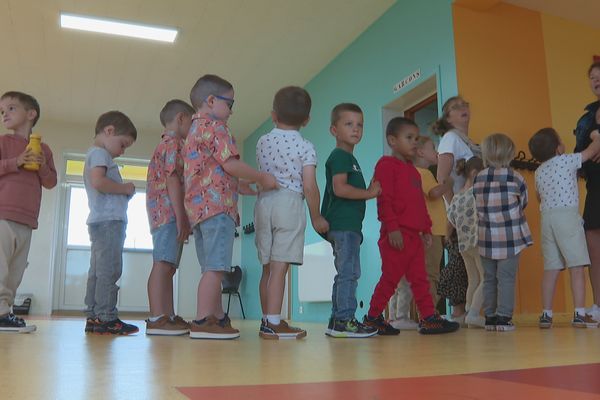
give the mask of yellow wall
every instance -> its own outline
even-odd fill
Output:
[[[478,142],[491,133],[500,132],[508,134],[515,142],[518,150],[527,150],[528,139],[533,132],[552,123],[548,89],[541,15],[535,12],[504,4],[500,4],[485,11],[476,11],[454,4],[455,43],[459,92],[471,103],[471,116],[470,135]],[[516,313],[535,313],[541,309],[540,286],[543,268],[539,240],[539,214],[532,173],[522,172],[529,186],[530,200],[526,215],[536,243],[522,253],[518,283]],[[557,290],[557,304],[564,303],[564,290]]]

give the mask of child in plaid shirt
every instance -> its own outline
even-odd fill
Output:
[[[486,168],[477,175],[473,187],[479,221],[479,250],[484,271],[484,293],[485,329],[491,331],[514,331],[512,320],[514,304],[514,290],[520,252],[533,243],[530,231],[524,213],[528,200],[526,183],[521,175],[508,166],[515,154],[515,145],[509,137],[500,133],[488,136],[482,143],[482,157]]]

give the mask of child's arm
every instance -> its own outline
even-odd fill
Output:
[[[277,182],[274,176],[268,173],[258,171],[248,165],[244,162],[234,157],[230,157],[223,165],[224,170],[229,174],[235,177],[258,183],[264,191],[275,189],[278,187]]]
[[[90,180],[92,187],[102,193],[111,194],[119,194],[123,195],[132,196],[135,192],[135,188],[134,184],[130,182],[124,183],[119,183],[112,180],[106,177],[106,167],[101,166],[97,166],[92,168],[90,172]]]
[[[353,186],[347,183],[347,173],[340,173],[333,176],[333,191],[336,196],[342,198],[356,200],[366,200],[374,198],[381,192],[381,188],[379,182],[373,180],[367,189],[361,189]]]
[[[452,153],[443,153],[438,156],[437,181],[446,183],[448,178],[451,174],[454,162],[454,157]],[[452,190],[443,194],[448,204],[451,200],[454,194]]]
[[[304,194],[308,207],[312,225],[316,232],[321,233],[326,233],[329,229],[329,224],[321,214],[319,210],[320,194],[316,179],[316,165],[304,165],[302,176]]]
[[[394,178],[391,172],[386,170],[385,165],[381,166],[384,163],[380,163],[376,166],[374,179],[378,180],[381,185],[381,193],[377,199],[378,216],[388,235],[388,240],[391,246],[401,251],[403,247],[403,238],[398,217],[394,211],[394,204],[395,200],[393,195],[397,189],[394,182]]]
[[[57,174],[53,159],[52,152],[48,149],[47,152],[44,148],[41,154],[40,167],[38,171],[38,175],[40,179],[40,183],[44,188],[49,189],[53,188],[57,183]]]
[[[588,160],[592,159],[595,161],[597,161],[600,151],[600,134],[598,130],[594,130],[590,135],[592,142],[580,153],[582,158],[582,163]]]
[[[184,189],[180,179],[177,173],[173,173],[167,177],[166,185],[167,187],[167,191],[171,204],[174,209],[177,229],[177,237],[178,241],[183,242],[188,239],[191,232],[190,224],[184,206]]]
[[[431,199],[439,199],[445,194],[452,191],[454,182],[451,176],[448,176],[443,183],[439,184],[428,191],[427,197]]]

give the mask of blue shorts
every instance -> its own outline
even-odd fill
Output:
[[[196,251],[202,273],[209,271],[229,271],[232,263],[232,256],[235,233],[235,221],[223,212],[197,224],[193,229]]]
[[[175,221],[160,226],[151,232],[153,243],[153,262],[166,262],[172,264],[176,269],[179,265],[183,247],[183,243],[177,240],[177,229]]]

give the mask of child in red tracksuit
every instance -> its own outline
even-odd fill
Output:
[[[381,222],[380,237],[378,243],[382,260],[382,274],[371,299],[369,312],[364,319],[364,324],[378,328],[379,335],[396,335],[400,332],[384,320],[382,313],[402,277],[405,276],[410,285],[420,315],[419,332],[423,334],[446,333],[456,331],[459,327],[458,323],[443,319],[436,313],[430,293],[425,263],[425,246],[431,245],[431,220],[428,214],[422,190],[420,174],[412,164],[412,160],[416,155],[419,132],[418,126],[411,119],[396,117],[389,122],[386,129],[386,140],[392,151],[392,156],[383,156],[376,165],[374,179],[381,183],[381,194],[377,197],[378,218]]]

